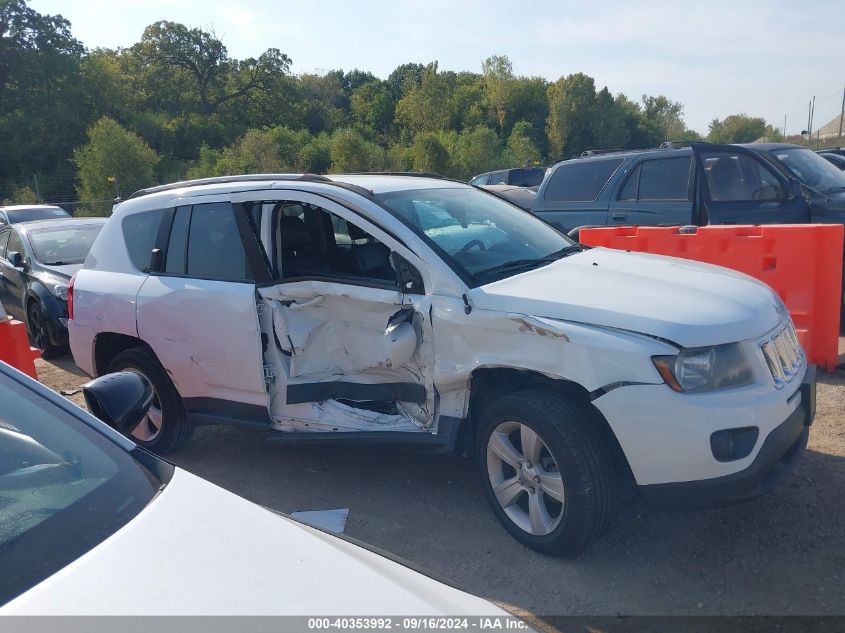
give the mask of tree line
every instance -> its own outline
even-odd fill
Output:
[[[253,172],[285,172],[428,171],[462,179],[496,168],[549,163],[579,155],[583,150],[653,147],[664,141],[703,140],[685,125],[682,104],[662,95],[644,95],[638,100],[597,87],[593,78],[581,73],[568,74],[553,82],[541,77],[516,76],[508,57],[494,55],[483,61],[479,72],[439,70],[437,62],[401,64],[385,80],[359,69],[292,75],[290,56],[272,47],[256,58],[235,59],[214,32],[163,20],[147,26],[140,41],[128,48],[89,50],[73,36],[70,23],[60,15],[41,15],[22,0],[0,0],[0,182],[13,183],[0,190],[0,199],[26,203],[32,199],[105,201],[151,184],[185,178]],[[711,123],[708,139],[717,142],[750,142],[762,136],[780,137],[762,118],[734,115]],[[91,205],[89,211],[100,212],[109,204]]]

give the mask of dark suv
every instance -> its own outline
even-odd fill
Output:
[[[538,191],[532,212],[559,229],[576,236],[580,227],[611,225],[673,225],[806,223],[845,223],[845,175],[815,153],[803,147],[786,144],[720,145],[701,143],[689,147],[611,152],[561,162],[553,166]]]
[[[546,168],[515,168],[483,173],[472,178],[469,182],[473,185],[510,185],[522,187],[536,187],[540,185],[546,173]]]

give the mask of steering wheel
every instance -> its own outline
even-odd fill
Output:
[[[460,250],[460,252],[465,252],[469,250],[474,247],[478,247],[482,251],[486,251],[486,247],[484,243],[479,239],[473,239],[465,244]]]

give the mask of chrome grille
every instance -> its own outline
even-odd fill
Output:
[[[799,343],[798,338],[791,320],[789,320],[765,340],[761,344],[761,349],[775,384],[776,388],[781,388],[786,384],[791,382],[800,371],[803,365],[804,355]]]

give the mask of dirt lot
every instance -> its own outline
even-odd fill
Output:
[[[350,507],[347,534],[412,561],[416,566],[474,594],[535,614],[576,615],[672,615],[711,614],[844,615],[845,607],[845,371],[820,375],[817,416],[811,434],[808,453],[785,484],[771,494],[740,506],[703,512],[657,512],[635,505],[622,514],[606,537],[575,560],[548,558],[529,551],[508,537],[487,507],[471,461],[465,459],[373,449],[325,447],[284,448],[265,444],[262,433],[219,427],[199,428],[188,447],[170,456],[178,465],[260,504],[286,512]],[[51,362],[37,361],[41,381],[56,390],[72,391],[85,381],[68,356]],[[284,547],[284,543],[268,543],[269,547]],[[79,393],[69,396],[81,403]]]

